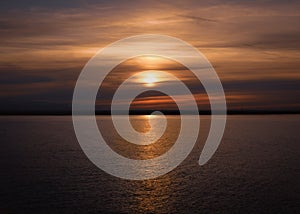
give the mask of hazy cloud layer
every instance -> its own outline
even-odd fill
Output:
[[[71,105],[72,93],[76,80],[85,63],[101,48],[117,40],[132,35],[150,33],[165,34],[183,39],[195,46],[206,55],[215,68],[223,83],[228,100],[229,107],[237,109],[299,109],[300,83],[299,69],[300,65],[300,1],[157,1],[99,1],[74,1],[67,3],[60,1],[13,1],[1,2],[0,29],[0,51],[1,89],[0,96],[1,104],[0,111],[37,110],[69,110]],[[169,66],[156,69],[177,69]],[[198,86],[189,81],[191,88]],[[132,67],[131,72],[141,69]]]

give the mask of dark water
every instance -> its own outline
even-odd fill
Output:
[[[63,213],[181,213],[300,213],[300,158],[299,154],[300,144],[299,115],[268,116],[229,116],[223,140],[215,155],[206,165],[200,167],[197,163],[209,125],[209,117],[205,116],[202,120],[200,137],[193,151],[187,159],[173,171],[156,179],[141,181],[133,181],[123,180],[104,173],[89,161],[80,148],[75,136],[70,116],[4,116],[0,118],[1,145],[0,162],[1,170],[0,213]],[[127,156],[141,159],[154,157],[167,150],[176,136],[176,131],[179,119],[175,116],[169,116],[170,125],[158,146],[131,148]],[[108,117],[98,117],[100,127],[106,138],[112,142],[110,146],[120,153],[126,153],[126,147],[116,133],[112,132]],[[147,119],[140,116],[132,120],[137,129],[147,129]]]

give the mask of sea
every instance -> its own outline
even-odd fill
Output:
[[[76,137],[72,121],[72,116],[0,116],[1,145],[0,154],[0,213],[190,213],[300,213],[300,115],[229,115],[222,140],[217,150],[210,160],[205,165],[199,166],[198,160],[206,140],[210,127],[211,119],[209,115],[200,115],[201,121],[198,139],[188,157],[184,160],[173,170],[166,174],[151,179],[141,180],[129,180],[113,176],[94,165],[85,154],[81,148]],[[96,116],[99,130],[110,147],[120,155],[136,160],[149,159],[158,157],[169,150],[177,139],[181,121],[181,116],[171,115],[167,116],[167,127],[165,132],[156,143],[148,145],[134,145],[123,139],[114,128],[110,116]],[[149,123],[149,116],[137,115],[129,117],[132,125],[138,132],[147,132],[151,127]],[[164,167],[163,163],[156,168]]]

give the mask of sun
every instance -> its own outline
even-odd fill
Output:
[[[159,80],[155,73],[153,72],[154,73],[149,73],[145,74],[143,78],[142,77],[142,82],[146,84],[144,85],[151,87],[149,86],[154,86],[156,82],[160,81]]]
[[[168,76],[161,71],[157,70],[146,70],[148,71],[143,71],[139,73],[133,81],[136,83],[143,84],[143,86],[148,87],[154,87],[158,84],[164,82],[169,81],[169,80]]]

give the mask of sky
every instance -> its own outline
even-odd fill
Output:
[[[300,104],[300,1],[239,1],[235,0],[225,1],[134,1],[86,1],[82,0],[68,1],[22,1],[12,0],[0,2],[0,69],[1,73],[0,82],[0,113],[11,112],[54,112],[71,110],[73,92],[76,81],[84,65],[102,48],[120,39],[141,34],[162,34],[179,38],[191,44],[204,54],[216,70],[223,85],[229,110],[300,110]],[[162,58],[154,65],[147,67],[147,58],[129,60],[116,67],[101,88],[104,94],[99,94],[96,104],[96,109],[104,110],[109,108],[109,100],[120,79],[116,74],[123,76],[150,69],[174,72],[188,84],[196,99],[200,109],[209,109],[209,102],[201,85],[183,65]],[[169,109],[176,108],[172,100],[164,94],[151,91],[136,98],[132,107],[138,109],[158,108]],[[185,95],[178,95],[183,100]]]

